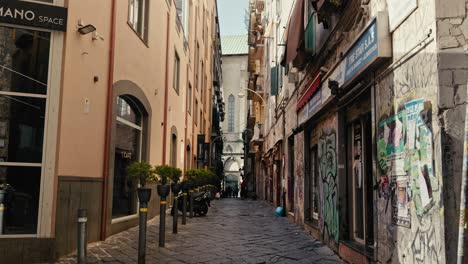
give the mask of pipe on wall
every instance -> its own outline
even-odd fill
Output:
[[[108,86],[108,92],[106,108],[106,119],[104,153],[103,180],[102,212],[101,221],[101,240],[105,240],[106,236],[107,223],[108,191],[109,174],[110,144],[110,136],[112,128],[112,121],[113,99],[113,86],[115,55],[115,39],[116,17],[116,0],[112,0],[111,5],[111,22],[109,59]]]
[[[166,43],[166,50],[165,71],[165,85],[164,106],[164,111],[163,132],[163,138],[162,159],[162,164],[165,165],[166,163],[166,159],[167,131],[168,99],[168,94],[169,90],[168,83],[169,55],[169,51],[170,25],[170,14],[168,11],[167,16],[167,22]]]

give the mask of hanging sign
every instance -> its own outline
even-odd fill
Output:
[[[9,0],[2,0],[0,3],[0,22],[11,24],[21,25],[61,31],[66,31],[67,23],[67,8],[56,6],[23,1]]]

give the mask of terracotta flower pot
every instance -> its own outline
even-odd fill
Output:
[[[169,195],[170,191],[170,185],[166,185],[168,184],[164,185],[157,185],[157,191],[159,196],[163,197],[167,197]]]
[[[151,197],[151,188],[138,188],[137,191],[138,198],[141,204],[142,203],[148,203]]]

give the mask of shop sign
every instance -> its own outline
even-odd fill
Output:
[[[349,83],[362,72],[370,66],[380,59],[391,57],[392,53],[391,48],[391,42],[388,24],[388,20],[385,12],[379,12],[378,16],[371,21],[371,22],[347,52],[344,58],[336,67],[330,75],[328,79],[323,82],[326,87],[328,86],[328,80],[332,80],[337,81],[340,87],[341,87]],[[327,96],[322,96],[324,101],[327,99]]]
[[[319,108],[319,107],[322,103],[322,92],[321,94],[322,89],[320,88],[308,103],[307,106],[308,117],[310,118]]]
[[[0,22],[11,24],[21,25],[61,31],[66,31],[67,23],[67,8],[50,5],[34,3],[25,1],[9,0],[0,1]]]
[[[376,58],[378,57],[378,51],[377,28],[376,22],[375,20],[354,45],[348,53],[345,60],[346,62],[345,81],[349,80]]]
[[[301,124],[305,122],[315,114],[322,104],[322,88],[320,88],[314,95],[310,100],[305,107],[304,107],[298,112],[299,120],[299,124]]]
[[[308,116],[308,111],[307,107],[303,107],[298,113],[298,120],[299,124],[301,124],[305,122],[306,120],[307,122]]]

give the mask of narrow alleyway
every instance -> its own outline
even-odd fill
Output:
[[[278,218],[274,216],[274,208],[262,201],[256,201],[233,199],[223,199],[225,200],[214,201],[207,216],[203,217],[189,218],[186,226],[179,225],[179,234],[175,235],[171,233],[172,227],[169,222],[171,218],[167,218],[168,222],[165,248],[158,248],[158,234],[159,218],[152,219],[148,224],[148,234],[147,263],[306,263],[342,263],[336,255],[319,241],[315,240],[302,229],[288,222],[287,218]],[[88,253],[90,263],[136,263],[137,251],[138,228],[134,228],[109,238],[108,240],[90,245]],[[75,263],[75,256],[70,256],[59,261],[60,264]]]

